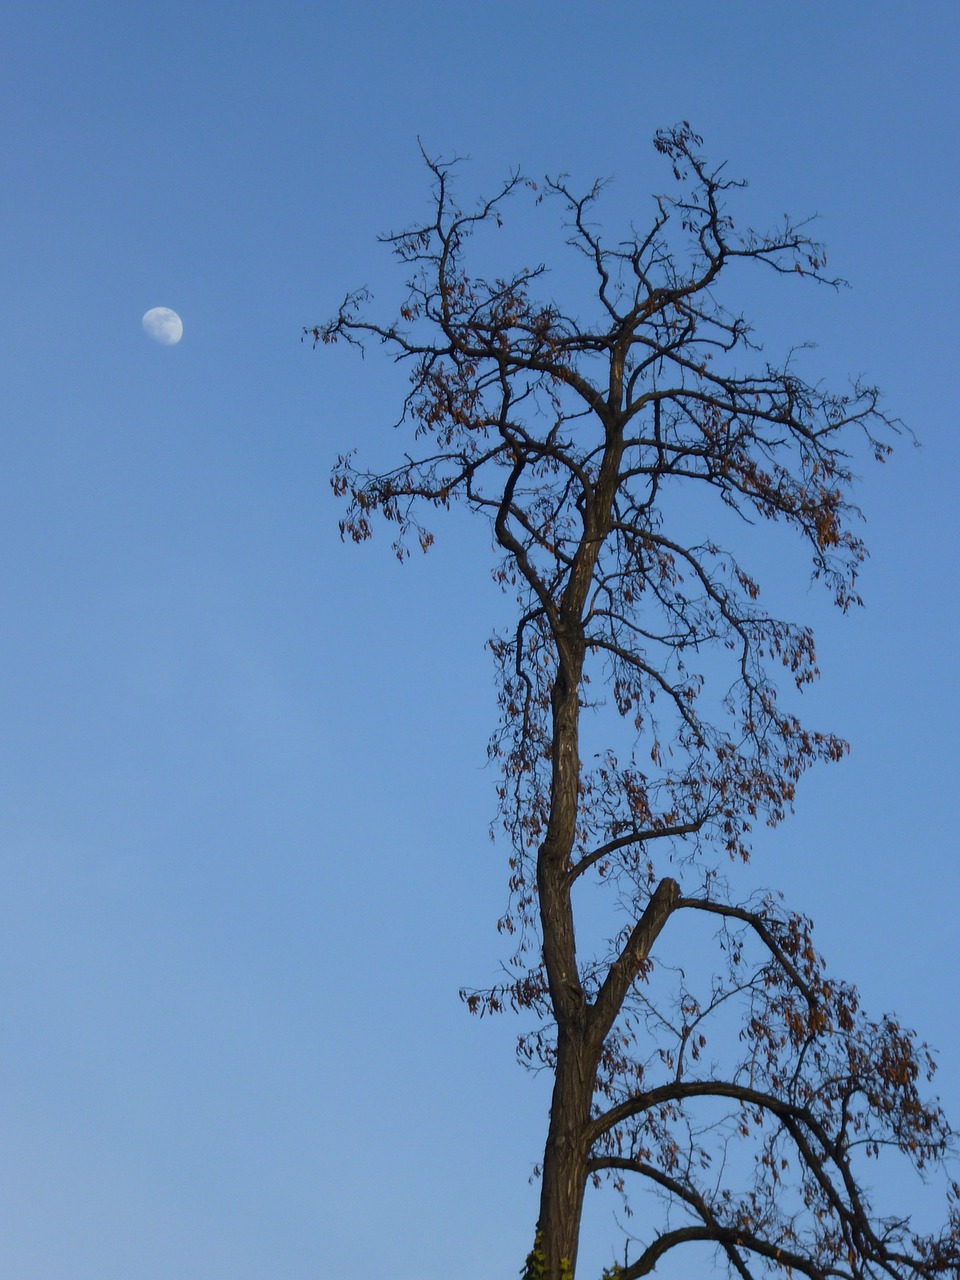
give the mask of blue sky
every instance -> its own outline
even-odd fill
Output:
[[[612,178],[608,217],[642,221],[666,176],[649,143],[655,128],[689,118],[711,156],[751,180],[740,206],[748,223],[818,212],[832,267],[855,286],[842,293],[756,286],[754,313],[773,351],[808,337],[820,343],[807,368],[834,382],[864,372],[923,441],[863,477],[870,549],[863,613],[841,620],[801,581],[782,584],[793,615],[818,623],[824,681],[808,698],[811,716],[853,740],[851,759],[806,781],[792,822],[759,840],[754,875],[812,914],[832,968],[858,982],[874,1011],[894,1008],[941,1050],[940,1096],[960,1119],[958,860],[953,810],[957,759],[958,308],[958,9],[954,3],[652,4],[643,0],[387,4],[56,4],[35,0],[7,15],[0,55],[0,134],[5,192],[0,213],[0,1020],[0,1273],[24,1280],[215,1280],[387,1273],[401,1280],[514,1275],[530,1242],[546,1091],[512,1062],[513,1025],[470,1021],[455,994],[495,976],[506,869],[486,838],[494,780],[482,764],[495,710],[486,638],[504,608],[487,576],[485,531],[450,520],[431,555],[399,568],[383,538],[366,548],[341,546],[326,476],[338,451],[388,449],[403,376],[388,363],[300,344],[300,328],[325,319],[348,288],[366,283],[389,307],[401,284],[374,238],[423,212],[427,190],[417,149],[466,155],[463,194],[488,190],[510,169]],[[176,348],[150,343],[139,317],[158,304],[178,310],[186,331]],[[607,1264],[606,1218],[595,1218],[583,1259]]]

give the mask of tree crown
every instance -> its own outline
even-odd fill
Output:
[[[602,183],[579,196],[563,176],[538,187],[516,175],[468,212],[454,199],[452,164],[424,157],[434,181],[432,218],[385,239],[407,271],[407,297],[391,323],[368,318],[366,293],[348,295],[333,320],[306,332],[318,343],[382,344],[411,371],[401,420],[411,427],[409,449],[389,472],[363,472],[349,454],[338,459],[332,486],[347,503],[342,536],[365,541],[377,515],[395,527],[397,555],[432,544],[429,511],[459,503],[488,520],[497,554],[494,576],[517,600],[516,624],[490,641],[497,665],[500,717],[489,751],[500,767],[499,812],[510,841],[510,906],[499,925],[516,943],[504,983],[464,997],[475,1012],[517,1007],[537,1012],[542,1024],[520,1040],[520,1060],[556,1075],[537,1257],[553,1280],[574,1266],[580,1201],[561,1190],[606,1174],[622,1189],[627,1172],[688,1220],[648,1242],[622,1280],[648,1274],[673,1247],[710,1241],[742,1278],[784,1268],[816,1279],[955,1275],[960,1255],[960,1225],[954,1209],[943,1234],[921,1238],[903,1218],[875,1221],[859,1180],[861,1156],[898,1148],[921,1170],[946,1155],[952,1135],[938,1107],[920,1094],[933,1061],[893,1017],[868,1020],[852,987],[827,977],[808,923],[767,894],[733,902],[722,869],[725,860],[746,861],[756,823],[778,824],[791,807],[799,778],[815,761],[840,759],[847,745],[832,733],[810,729],[778,697],[778,678],[801,690],[818,675],[812,631],[766,610],[759,583],[730,543],[679,536],[670,521],[676,494],[714,499],[747,526],[781,525],[798,536],[839,610],[858,604],[857,577],[864,558],[852,467],[857,450],[884,459],[901,424],[883,411],[876,388],[858,381],[839,393],[802,379],[793,354],[778,365],[764,360],[745,318],[722,303],[720,287],[744,263],[833,286],[822,245],[789,218],[768,233],[739,230],[725,202],[740,185],[704,162],[688,123],[655,136],[678,186],[657,199],[649,229],[609,243],[591,221]],[[587,263],[594,286],[589,319],[545,296],[545,266],[488,278],[469,269],[470,238],[501,225],[507,200],[522,191],[561,202],[569,247]],[[650,951],[669,918],[683,910],[715,924],[720,959],[705,986],[653,959]],[[613,890],[619,913],[598,953],[581,955],[574,930],[574,896],[590,883]],[[704,1172],[725,1165],[734,1139],[749,1151],[753,1179],[731,1187]],[[589,717],[607,693],[615,718],[600,735]]]

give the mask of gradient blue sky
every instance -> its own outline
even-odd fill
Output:
[[[493,780],[482,764],[494,710],[486,637],[502,607],[486,574],[486,534],[451,521],[432,555],[399,568],[386,545],[342,547],[326,476],[337,451],[381,448],[404,382],[390,364],[299,344],[300,327],[324,319],[348,287],[368,283],[388,305],[400,284],[375,238],[426,208],[417,134],[430,152],[469,154],[463,192],[487,191],[508,169],[614,177],[609,215],[643,217],[666,176],[649,143],[655,128],[687,117],[704,136],[706,152],[752,182],[740,205],[748,222],[819,212],[833,267],[855,286],[839,296],[787,286],[755,296],[772,347],[808,337],[821,343],[808,371],[875,378],[924,443],[864,477],[870,548],[863,613],[841,621],[800,581],[790,596],[794,615],[819,623],[824,682],[809,698],[811,716],[853,740],[852,758],[802,787],[796,819],[759,842],[754,874],[816,917],[820,945],[877,1012],[892,1007],[942,1049],[941,1096],[960,1119],[957,777],[958,279],[958,6],[954,3],[531,2],[72,4],[30,0],[6,15],[0,53],[0,239],[0,1274],[26,1280],[253,1280],[363,1274],[418,1280],[514,1276],[530,1241],[546,1091],[512,1062],[513,1025],[470,1021],[455,992],[495,975],[505,865],[486,840]],[[175,307],[186,329],[178,348],[152,345],[139,320],[154,305]],[[606,1217],[592,1222],[583,1260],[607,1264]]]

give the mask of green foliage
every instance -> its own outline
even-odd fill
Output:
[[[541,1247],[542,1233],[538,1232],[535,1238],[534,1247],[527,1256],[523,1267],[520,1273],[521,1280],[546,1280],[546,1258]]]
[[[542,1232],[537,1232],[532,1250],[527,1256],[524,1266],[520,1273],[521,1280],[547,1280],[547,1260],[542,1248]],[[573,1272],[569,1259],[561,1257],[559,1280],[573,1280]]]

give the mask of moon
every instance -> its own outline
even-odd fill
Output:
[[[181,340],[183,332],[183,326],[180,316],[172,309],[163,306],[150,309],[142,316],[142,325],[147,334],[154,340],[163,345],[175,345]]]

